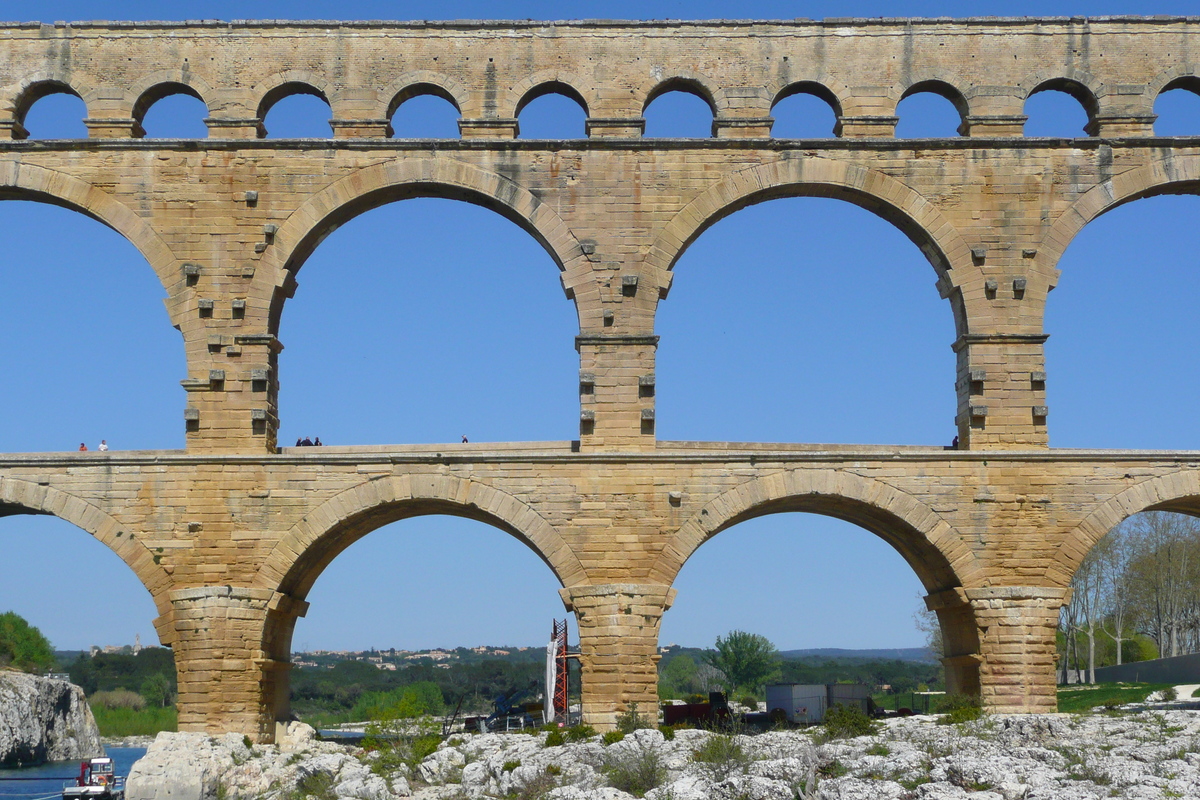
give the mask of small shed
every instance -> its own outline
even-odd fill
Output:
[[[869,685],[861,684],[775,684],[766,687],[766,704],[768,714],[776,710],[782,711],[788,722],[795,724],[819,724],[823,722],[826,710],[835,705],[857,706],[869,715],[873,711]]]

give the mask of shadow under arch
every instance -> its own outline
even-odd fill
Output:
[[[665,94],[672,92],[681,92],[698,97],[708,105],[714,116],[718,113],[717,92],[712,89],[706,79],[699,75],[687,73],[681,73],[660,81],[646,91],[642,106],[643,114],[655,100]]]
[[[183,279],[176,268],[176,258],[170,249],[149,224],[118,200],[87,182],[65,173],[38,166],[7,161],[0,163],[0,200],[26,200],[46,203],[84,214],[117,232],[133,245],[156,273],[164,290],[169,294],[173,285]]]
[[[954,85],[944,80],[938,79],[918,80],[904,90],[897,103],[897,112],[898,114],[899,103],[912,96],[923,93],[929,93],[942,97],[951,103],[959,115],[960,123],[957,130],[959,134],[963,136],[967,135],[968,127],[967,119],[970,113],[968,101],[962,92]]]
[[[174,80],[164,80],[152,84],[139,95],[133,106],[133,118],[135,122],[135,134],[140,138],[145,136],[145,131],[142,127],[147,113],[153,105],[164,98],[176,95],[184,95],[198,100],[205,105],[206,111],[208,106],[200,91],[190,84]]]
[[[78,98],[84,102],[86,111],[85,88],[74,86],[66,80],[52,75],[41,73],[26,77],[12,101],[12,109],[13,117],[18,126],[14,128],[13,139],[28,139],[28,133],[23,127],[29,111],[35,103],[44,98],[56,94],[64,94]]]
[[[842,116],[842,105],[836,93],[823,83],[811,80],[801,80],[786,85],[776,93],[771,102],[771,111],[783,100],[796,95],[807,95],[815,97],[828,104],[836,117]]]
[[[128,526],[122,524],[101,509],[85,500],[52,487],[12,478],[0,476],[0,517],[25,514],[55,516],[78,527],[114,552],[133,572],[139,581],[151,595],[160,617],[169,613],[171,606],[168,595],[174,581],[165,569],[154,561],[154,553],[131,533]],[[173,632],[169,626],[158,626],[160,641],[169,646]]]
[[[646,257],[646,264],[655,270],[660,299],[664,298],[673,278],[670,274],[679,258],[702,233],[719,221],[743,208],[777,198],[813,196],[844,200],[873,213],[894,225],[922,251],[937,273],[940,292],[950,299],[958,336],[969,333],[969,314],[960,287],[980,277],[978,268],[972,265],[969,246],[947,219],[928,201],[899,181],[876,171],[830,159],[790,158],[738,171],[701,193],[666,223]]]
[[[351,173],[311,197],[285,220],[275,236],[276,245],[266,266],[274,272],[276,290],[272,298],[269,321],[271,333],[278,333],[283,307],[296,273],[321,242],[339,227],[355,217],[380,206],[403,200],[424,197],[464,201],[494,211],[525,230],[546,250],[560,270],[564,287],[568,287],[568,298],[575,299],[569,287],[586,279],[591,271],[575,236],[555,211],[542,203],[530,192],[504,176],[462,163],[439,158],[423,159],[413,158],[386,162]]]
[[[542,74],[540,73],[524,81],[514,88],[514,93],[520,92],[511,116],[518,117],[523,109],[531,102],[541,97],[554,94],[564,96],[578,105],[586,116],[590,114],[588,101],[574,84],[580,83],[579,79],[569,76]]]
[[[1055,551],[1049,567],[1045,571],[1045,577],[1055,585],[1065,587],[1069,585],[1076,571],[1089,551],[1106,535],[1129,517],[1145,511],[1166,511],[1200,517],[1200,470],[1186,469],[1139,482],[1114,495],[1093,510],[1074,530]]]
[[[1057,91],[1065,93],[1079,102],[1087,116],[1084,132],[1090,136],[1096,135],[1096,119],[1099,113],[1099,104],[1094,77],[1080,71],[1071,71],[1065,76],[1046,77],[1036,76],[1021,85],[1032,85],[1025,98],[1025,102],[1034,95],[1048,91]]]
[[[1166,154],[1158,157],[1150,164],[1121,173],[1087,191],[1059,216],[1043,238],[1038,256],[1046,269],[1053,270],[1072,241],[1084,227],[1101,215],[1129,202],[1160,195],[1200,195],[1200,156],[1191,155],[1177,156]]]

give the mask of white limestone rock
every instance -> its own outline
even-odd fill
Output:
[[[50,761],[79,760],[102,756],[104,752],[97,726],[82,689],[66,681],[50,679],[4,669],[0,674],[0,766],[35,765]]]

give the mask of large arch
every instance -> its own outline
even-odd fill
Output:
[[[896,550],[917,575],[927,593],[926,602],[938,614],[947,653],[943,660],[950,692],[980,693],[980,630],[971,605],[965,599],[964,586],[979,582],[981,569],[971,548],[939,514],[912,496],[885,483],[837,469],[789,469],[745,482],[715,497],[683,523],[667,541],[650,573],[650,579],[670,587],[687,561],[710,539],[742,522],[773,513],[806,512],[839,518],[875,534]]]
[[[1046,269],[1053,270],[1074,237],[1089,223],[1104,213],[1128,202],[1163,194],[1200,194],[1200,156],[1176,156],[1165,154],[1155,159],[1152,163],[1121,173],[1094,187],[1080,197],[1058,217],[1043,237],[1038,257]]]
[[[380,527],[403,519],[434,514],[457,516],[483,522],[510,534],[533,550],[550,568],[561,584],[569,587],[587,582],[581,562],[560,534],[538,512],[514,496],[477,481],[445,475],[405,475],[370,480],[340,492],[306,515],[278,542],[259,569],[255,583],[274,598],[269,606],[263,630],[262,652],[279,664],[289,662],[296,620],[307,611],[306,596],[321,573],[347,547]],[[270,705],[272,717],[278,719],[289,710],[287,674],[283,671],[269,681],[262,699]]]
[[[419,197],[433,197],[466,201],[496,211],[532,235],[550,255],[561,271],[561,279],[569,298],[576,299],[572,287],[591,278],[590,265],[573,233],[553,209],[540,202],[536,196],[507,177],[462,163],[440,158],[412,158],[394,160],[357,171],[337,181],[311,197],[283,221],[263,262],[275,277],[276,289],[270,312],[270,331],[277,332],[292,276],[325,238],[350,219],[374,208],[396,201]]]
[[[1144,511],[1165,511],[1200,516],[1200,470],[1186,469],[1138,482],[1113,495],[1094,509],[1071,533],[1056,550],[1050,564],[1044,574],[1048,582],[1056,585],[1067,586],[1087,554],[1102,538],[1126,519]]]
[[[982,285],[978,268],[972,265],[969,246],[958,232],[933,205],[903,183],[879,172],[829,158],[790,158],[740,170],[701,193],[665,225],[646,256],[646,264],[652,268],[660,298],[665,296],[671,281],[671,271],[682,254],[709,226],[749,205],[783,197],[819,196],[845,200],[873,212],[896,226],[925,254],[937,273],[940,290],[951,300],[958,335],[969,333],[969,318],[964,292],[954,290],[965,285]]]
[[[478,481],[445,475],[413,475],[365,481],[332,497],[303,518],[276,545],[257,572],[256,584],[302,601],[321,571],[343,550],[362,537],[384,525],[407,518],[432,514],[459,516],[490,524],[524,542],[549,566],[564,587],[587,582],[583,566],[562,535],[533,508],[511,494]]]
[[[970,584],[981,570],[971,549],[936,512],[910,495],[883,482],[838,470],[790,469],[745,482],[719,495],[686,520],[667,542],[649,574],[655,582],[670,585],[686,561],[708,540],[744,520],[773,513],[800,511],[832,516],[863,527],[891,544],[912,567],[930,594]]]
[[[155,271],[165,291],[170,294],[175,283],[184,279],[176,267],[176,258],[170,249],[149,224],[121,202],[89,183],[62,172],[15,161],[0,162],[0,200],[30,200],[52,204],[85,214],[112,229],[127,239],[141,254]]]
[[[127,564],[153,598],[160,616],[168,613],[171,607],[168,595],[173,583],[171,576],[156,560],[155,554],[124,525],[90,502],[53,487],[7,477],[0,476],[0,517],[24,514],[56,516],[78,527],[106,546]],[[170,632],[159,625],[160,638],[166,645],[170,640]]]

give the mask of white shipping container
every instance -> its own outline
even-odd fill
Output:
[[[825,685],[780,684],[766,686],[766,702],[768,714],[775,709],[783,710],[788,721],[794,724],[818,724],[823,721],[826,708],[827,689]]]

